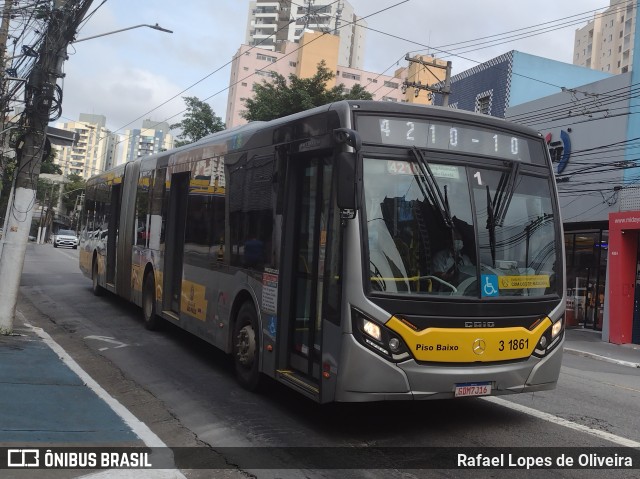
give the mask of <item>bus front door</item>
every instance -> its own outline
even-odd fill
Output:
[[[331,391],[324,390],[332,381],[323,381],[321,377],[323,373],[323,352],[333,349],[330,344],[339,343],[339,327],[326,319],[336,307],[332,304],[330,291],[337,287],[334,282],[324,276],[337,277],[330,265],[336,262],[331,258],[332,254],[335,228],[332,228],[332,203],[333,169],[329,158],[302,158],[293,162],[297,166],[295,195],[289,198],[295,201],[288,203],[295,205],[289,216],[293,225],[288,251],[291,267],[291,296],[288,302],[291,306],[288,312],[288,368],[294,371],[297,379],[302,379],[314,393],[317,400],[324,402],[326,393],[332,395]]]

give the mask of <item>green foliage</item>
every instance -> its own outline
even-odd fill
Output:
[[[4,218],[8,202],[10,192],[17,165],[17,159],[14,157],[0,157],[0,173],[2,173],[0,187],[0,219]],[[42,160],[40,173],[62,174],[61,168],[54,163],[56,156],[56,151],[52,148],[50,155]],[[39,180],[36,190],[36,194],[39,195],[41,191],[41,185]],[[43,200],[41,196],[37,196],[39,200]]]
[[[53,183],[47,180],[39,178],[37,187],[36,194],[37,201],[41,204],[45,204],[48,206],[56,206],[60,194],[61,184],[59,183]]]
[[[62,170],[59,165],[55,164],[54,162],[57,156],[57,151],[52,148],[50,154],[45,158],[43,158],[41,165],[40,173],[53,174],[62,174]]]
[[[336,76],[329,70],[323,60],[318,64],[316,73],[310,78],[300,78],[293,74],[289,75],[289,82],[281,74],[273,73],[273,82],[264,81],[253,86],[254,98],[243,98],[246,110],[241,113],[242,117],[249,121],[267,121],[333,102],[346,99],[360,100],[371,100],[373,96],[357,83],[349,93],[345,93],[345,85],[337,85],[327,91],[327,82]]]
[[[71,174],[67,177],[68,183],[64,183],[63,196],[63,206],[67,212],[73,212],[76,205],[77,198],[85,192],[86,182],[82,177],[76,174]]]
[[[220,117],[216,116],[209,104],[200,100],[196,97],[182,97],[186,105],[186,112],[182,121],[171,125],[170,129],[181,129],[181,134],[177,136],[178,140],[174,143],[176,147],[186,145],[194,142],[208,135],[225,129],[225,125]]]

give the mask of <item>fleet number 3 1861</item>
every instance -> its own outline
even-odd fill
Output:
[[[529,339],[512,339],[507,341],[501,340],[499,342],[499,351],[504,351],[505,349],[513,351],[520,350],[528,349],[528,345]]]

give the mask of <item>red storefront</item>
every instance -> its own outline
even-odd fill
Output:
[[[640,211],[628,211],[609,214],[609,282],[608,286],[609,310],[609,341],[616,344],[636,343],[640,342],[640,286],[640,258],[638,254],[639,248],[638,242],[640,235]]]

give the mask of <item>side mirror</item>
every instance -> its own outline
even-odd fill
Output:
[[[356,195],[356,169],[358,154],[362,146],[362,142],[358,133],[354,130],[343,128],[338,128],[333,131],[335,141],[337,145],[345,145],[353,148],[356,152],[339,151],[336,156],[336,162],[338,178],[337,187],[337,205],[341,212],[342,219],[353,219],[357,208]]]
[[[356,165],[357,153],[345,152],[339,152],[336,157],[337,172],[338,176],[337,183],[337,205],[340,210],[352,210],[355,214],[356,206]]]

